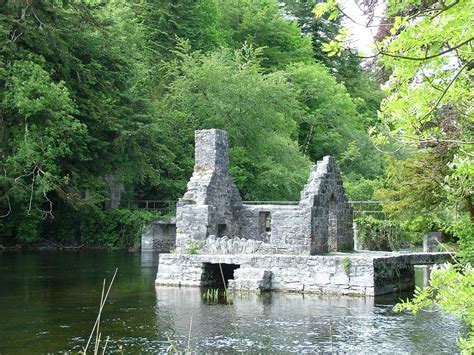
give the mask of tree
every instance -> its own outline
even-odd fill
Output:
[[[303,36],[297,23],[283,16],[279,8],[279,2],[275,0],[220,0],[220,23],[228,47],[235,49],[241,48],[244,43],[251,45],[255,48],[262,48],[262,66],[269,69],[281,69],[286,65],[290,63],[310,60],[313,55],[310,36]]]
[[[314,16],[313,9],[320,2],[316,0],[286,0],[284,3],[284,9],[288,16],[296,19],[301,29],[303,35],[311,38],[314,59],[327,67],[339,82],[344,84],[347,90],[353,98],[359,98],[363,100],[358,105],[358,112],[362,114],[362,111],[372,118],[374,122],[377,118],[377,111],[383,98],[383,94],[376,82],[362,69],[362,59],[349,48],[340,52],[339,56],[331,56],[324,50],[326,43],[333,41],[340,36],[340,31],[343,30],[342,21],[343,16],[337,13],[329,14],[325,14],[320,17]]]
[[[236,51],[224,49],[210,54],[191,53],[185,45],[181,53],[178,65],[169,69],[174,71],[175,80],[171,83],[169,92],[163,104],[163,115],[171,122],[178,137],[184,140],[180,144],[187,147],[192,152],[193,133],[195,129],[214,128],[222,128],[229,132],[231,171],[245,199],[297,199],[299,192],[305,181],[310,167],[310,162],[300,151],[293,139],[296,133],[296,122],[300,113],[300,107],[297,97],[282,72],[264,74],[258,58],[260,52],[247,45]],[[187,176],[191,173],[192,165],[186,166]]]
[[[344,175],[352,175],[353,180],[363,177],[373,180],[383,173],[383,163],[378,152],[374,148],[370,142],[366,130],[371,121],[365,115],[358,112],[359,107],[358,100],[351,97],[342,83],[338,83],[326,67],[321,64],[303,64],[299,63],[291,65],[287,68],[289,79],[295,87],[299,94],[298,98],[304,108],[304,112],[299,121],[298,141],[303,151],[312,161],[316,161],[327,155],[332,155],[338,158]],[[367,160],[367,156],[371,156],[373,159]]]
[[[444,222],[444,228],[459,237],[474,223],[472,168],[474,148],[472,110],[473,90],[470,76],[473,60],[472,43],[474,34],[470,21],[471,1],[461,0],[443,2],[405,1],[388,1],[387,16],[390,30],[382,41],[375,44],[375,56],[390,75],[385,88],[388,95],[382,104],[381,117],[383,124],[377,130],[373,130],[375,142],[383,148],[405,149],[413,155],[411,159],[421,159],[420,163],[432,163],[421,172],[426,182],[439,163],[443,164],[442,176],[437,177],[443,191],[436,207],[437,211],[447,210],[454,211]],[[316,13],[320,15],[328,11],[339,11],[340,7],[334,0],[317,6]],[[412,212],[413,218],[420,218],[422,212],[413,204],[405,203]],[[332,42],[328,45],[333,53],[338,53],[341,43]],[[421,184],[426,187],[425,195],[435,194],[428,184]],[[397,170],[397,161],[393,160],[393,171]],[[473,245],[474,241],[471,236],[467,244]],[[469,221],[467,225],[459,221]]]
[[[217,19],[218,13],[217,0],[180,1],[178,2],[168,0],[164,1],[146,0],[145,2],[135,5],[135,9],[139,14],[142,19],[145,32],[145,37],[150,49],[153,54],[153,61],[158,64],[162,61],[167,61],[175,57],[173,52],[180,40],[187,40],[192,48],[195,50],[209,51],[215,49],[222,44],[222,36]]]
[[[159,165],[166,166],[171,154],[161,143],[159,130],[154,120],[153,107],[147,99],[147,87],[141,84],[147,81],[147,72],[144,67],[145,59],[141,50],[144,43],[138,21],[123,1],[101,4],[74,2],[31,2],[7,1],[2,4],[0,15],[2,26],[0,82],[1,80],[0,144],[2,177],[0,181],[0,199],[2,234],[27,239],[37,238],[42,218],[52,218],[56,208],[64,203],[71,208],[78,208],[83,204],[99,204],[104,198],[104,183],[102,179],[106,174],[116,174],[120,180],[133,184],[148,179],[151,183],[159,180]],[[31,231],[29,236],[18,229],[23,225]],[[83,199],[86,190],[93,194],[87,200]],[[27,220],[35,226],[29,229]]]

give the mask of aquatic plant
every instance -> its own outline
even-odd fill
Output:
[[[211,303],[218,303],[219,293],[219,289],[215,288],[217,289],[207,289],[207,291],[203,294],[203,298],[206,302]]]

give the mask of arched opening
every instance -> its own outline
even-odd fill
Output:
[[[237,264],[213,263],[203,263],[203,270],[201,280],[201,285],[207,287],[211,287],[224,288],[224,281],[226,288],[229,280],[234,279],[234,271],[241,266]]]

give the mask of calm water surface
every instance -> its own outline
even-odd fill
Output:
[[[398,297],[369,298],[328,297],[278,293],[259,295],[248,293],[234,294],[232,305],[208,304],[202,299],[203,290],[188,288],[154,288],[154,281],[158,259],[157,254],[82,251],[84,252],[32,253],[0,252],[0,354],[8,354],[77,352],[84,346],[97,315],[103,279],[110,280],[116,267],[119,271],[102,316],[101,329],[104,338],[110,336],[109,351],[129,353],[164,352],[170,344],[169,338],[183,351],[187,346],[191,324],[190,348],[195,352],[249,352],[253,353],[282,352],[307,353],[322,352],[422,354],[457,353],[455,342],[458,331],[465,331],[458,320],[440,313],[396,314],[391,310]]]

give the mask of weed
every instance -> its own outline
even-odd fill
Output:
[[[188,254],[191,255],[197,255],[201,247],[201,243],[200,243],[196,241],[193,241],[189,244],[188,249]]]
[[[342,258],[342,266],[345,273],[348,277],[350,277],[351,265],[352,265],[351,260],[349,257],[346,257]]]
[[[86,354],[94,333],[94,331],[96,332],[94,350],[94,355],[97,355],[99,352],[99,348],[101,341],[101,333],[99,332],[101,316],[103,308],[105,304],[118,270],[117,268],[114,274],[108,287],[107,291],[104,296],[106,280],[103,280],[103,284],[100,305],[98,315],[95,322],[90,335],[88,341],[86,345],[81,353]],[[102,354],[106,354],[105,353],[109,339],[107,336],[104,346],[103,344]]]

